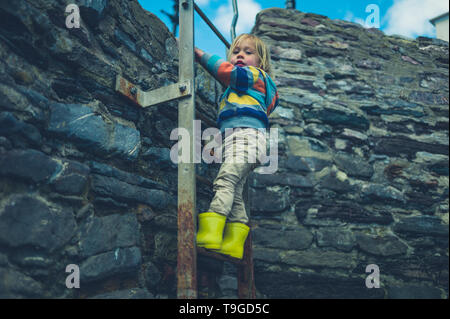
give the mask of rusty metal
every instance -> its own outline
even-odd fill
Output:
[[[252,246],[252,232],[250,231],[244,246],[244,254],[243,259],[240,259],[225,255],[203,248],[198,247],[196,252],[200,255],[218,260],[235,264],[237,267],[238,291],[238,297],[242,299],[256,299],[256,293],[254,275],[253,255]],[[247,213],[250,218],[249,185],[248,180],[244,183],[243,196]]]
[[[141,98],[141,92],[135,85],[124,78],[122,76],[118,75],[116,78],[115,90],[119,92],[126,97],[136,104],[139,105],[143,102]]]
[[[178,204],[178,221],[177,225],[178,229],[178,234],[177,238],[178,244],[177,269],[177,297],[181,299],[197,299],[197,256],[195,252],[196,249],[195,244],[195,228],[194,219],[189,217],[192,212],[194,205],[191,203]]]
[[[252,228],[250,224],[250,230],[246,241],[244,247],[243,265],[238,268],[238,297],[242,299],[252,299],[256,298],[255,288],[254,273],[253,259],[252,240]],[[245,206],[246,211],[249,218],[251,214],[249,197],[250,197],[248,177],[244,185],[243,190],[243,198]]]
[[[190,135],[190,145],[194,147],[194,121],[196,113],[195,109],[194,38],[194,8],[229,49],[230,45],[196,4],[191,0],[182,0],[179,4],[180,43],[179,48],[179,82],[151,91],[142,91],[135,85],[119,75],[116,78],[115,89],[136,104],[142,107],[146,107],[172,100],[178,99],[178,127],[187,129]],[[197,282],[197,251],[195,239],[196,233],[196,180],[194,154],[193,148],[189,152],[190,159],[188,163],[180,162],[178,166],[178,230],[177,285],[177,298],[193,299],[198,297]],[[255,298],[255,292],[252,249],[252,237],[250,232],[244,248],[244,256],[243,260],[200,249],[199,252],[213,258],[234,263],[238,268],[238,293],[240,298]],[[247,211],[250,217],[250,210],[248,199],[248,182],[245,182],[243,197]],[[201,119],[213,126],[213,122],[199,113]],[[208,282],[215,282],[212,276]],[[200,178],[201,182],[208,184],[205,180]]]
[[[169,85],[150,91],[141,91],[138,87],[121,76],[119,74],[116,78],[116,90],[128,98],[135,103],[142,107],[147,107],[182,98],[189,97],[192,95],[193,86],[190,80]]]
[[[142,99],[143,101],[142,107],[146,107],[155,105],[173,100],[191,96],[192,92],[192,88],[191,81],[185,81],[169,85],[150,91],[142,93],[143,97]]]
[[[245,266],[245,260],[226,255],[210,250],[201,247],[197,247],[197,253],[203,256],[213,258],[217,260],[229,262],[234,264],[238,266]]]
[[[194,153],[191,149],[181,151],[189,151],[189,162],[180,162],[178,165],[178,248],[177,271],[177,298],[190,299],[197,298],[197,266],[196,261],[197,257],[196,244],[196,186]],[[180,26],[179,65],[179,82],[184,83],[188,82],[194,88],[194,13],[193,0],[182,0],[179,8]],[[190,146],[194,145],[195,94],[195,93],[192,89],[191,95],[178,101],[178,126],[185,129],[189,132]]]
[[[254,272],[253,262],[252,243],[252,235],[250,231],[244,246],[244,250],[243,263],[238,268],[238,297],[241,299],[255,299],[256,297],[255,291]]]

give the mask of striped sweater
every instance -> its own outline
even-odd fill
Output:
[[[267,73],[260,69],[252,66],[247,66],[243,67],[235,66],[216,55],[212,55],[204,53],[199,63],[204,67],[219,81],[228,88],[220,99],[217,124],[223,134],[226,128],[244,127],[261,128],[269,128],[269,122],[268,118],[278,104],[278,94],[276,86],[273,81]]]

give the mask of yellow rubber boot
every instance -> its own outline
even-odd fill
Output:
[[[220,249],[222,244],[223,236],[223,232],[225,225],[226,220],[226,216],[221,215],[213,212],[206,212],[198,215],[198,231],[196,241],[197,239],[197,247],[203,247],[209,249]]]
[[[227,223],[225,227],[224,236],[221,249],[219,253],[231,256],[239,259],[243,258],[244,249],[244,245],[248,235],[250,228],[246,225],[242,223],[235,222],[233,223]]]

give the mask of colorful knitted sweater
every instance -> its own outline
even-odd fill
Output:
[[[219,105],[217,124],[223,134],[226,128],[244,127],[261,128],[269,129],[269,122],[268,118],[278,104],[278,94],[276,86],[273,81],[267,73],[260,69],[252,66],[247,66],[243,67],[235,66],[216,55],[212,55],[204,53],[200,61],[201,65],[207,69],[215,78],[223,84],[228,87],[220,100]]]

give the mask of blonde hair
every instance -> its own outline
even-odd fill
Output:
[[[242,41],[246,40],[250,40],[254,42],[257,56],[259,57],[260,63],[259,69],[260,68],[270,75],[271,75],[270,57],[270,53],[268,48],[262,40],[258,37],[254,35],[245,33],[238,36],[232,43],[228,52],[228,60],[230,60],[231,55],[234,50],[236,46],[240,45]]]

